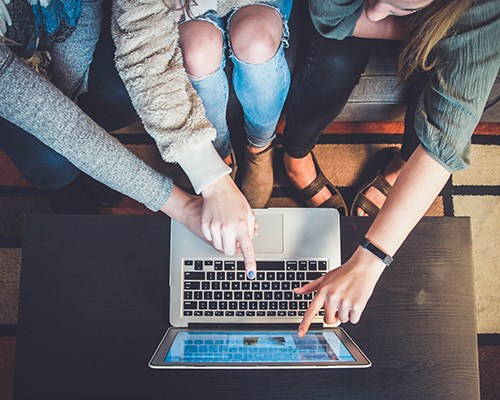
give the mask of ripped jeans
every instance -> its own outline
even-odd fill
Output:
[[[229,94],[229,84],[224,69],[226,63],[225,48],[229,43],[229,57],[233,64],[232,83],[236,94],[244,112],[244,124],[248,143],[255,147],[264,148],[275,138],[275,131],[290,85],[290,71],[285,58],[284,48],[288,46],[288,20],[292,6],[292,0],[276,0],[258,3],[274,8],[279,14],[283,22],[283,31],[282,42],[276,54],[269,60],[261,64],[250,64],[238,59],[233,52],[230,45],[229,30],[231,18],[237,10],[232,10],[225,20],[210,11],[195,19],[209,22],[216,26],[222,33],[224,42],[221,66],[217,70],[208,76],[200,77],[190,77],[193,86],[202,100],[208,120],[212,123],[217,133],[214,145],[222,159],[226,158],[231,152],[230,134],[226,118],[226,112]]]

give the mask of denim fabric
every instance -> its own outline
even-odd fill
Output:
[[[233,85],[237,96],[243,108],[247,138],[250,144],[256,147],[264,147],[274,139],[276,126],[287,95],[290,84],[290,72],[284,56],[284,49],[288,44],[288,27],[287,22],[290,14],[293,0],[277,0],[259,3],[276,9],[283,21],[283,33],[282,44],[273,58],[263,64],[255,65],[243,62],[236,57],[229,48],[229,56],[233,64]],[[217,131],[217,135],[214,144],[219,154],[223,158],[227,157],[231,151],[230,134],[226,119],[226,112],[229,93],[229,85],[224,69],[226,61],[225,53],[226,43],[230,43],[229,33],[229,29],[231,18],[238,9],[234,9],[229,15],[226,22],[221,18],[210,12],[196,19],[212,23],[223,33],[224,45],[221,64],[217,71],[208,76],[202,77],[190,77],[193,86],[202,100],[208,119]]]

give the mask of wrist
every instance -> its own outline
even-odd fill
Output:
[[[201,195],[205,198],[209,198],[221,193],[228,189],[228,186],[234,185],[234,182],[229,175],[224,175],[213,182],[201,191]]]

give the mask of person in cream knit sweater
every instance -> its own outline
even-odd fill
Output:
[[[270,196],[272,189],[272,140],[290,82],[290,74],[283,54],[288,32],[286,21],[291,10],[292,0],[260,2],[241,0],[183,2],[156,0],[117,0],[113,2],[112,32],[116,47],[115,59],[118,71],[147,132],[154,138],[163,159],[168,162],[177,162],[187,174],[196,192],[203,197],[202,227],[204,236],[217,248],[228,254],[233,254],[238,245],[247,261],[254,258],[250,238],[254,235],[255,221],[251,208],[230,177],[230,165],[234,163],[225,114],[228,94],[228,83],[224,70],[226,45],[233,63],[233,84],[244,111],[248,145],[242,187],[252,207],[262,207]],[[246,264],[251,278],[256,265],[253,261]]]

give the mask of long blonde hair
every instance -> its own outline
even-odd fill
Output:
[[[435,67],[439,60],[432,55],[432,51],[438,42],[450,33],[451,28],[470,5],[473,0],[435,0],[430,4],[410,17],[409,26],[408,39],[400,55],[398,65],[401,79],[405,80],[417,69],[428,71]]]

